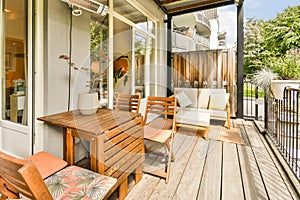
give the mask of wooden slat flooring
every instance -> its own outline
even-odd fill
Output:
[[[239,127],[246,145],[241,145],[213,140],[205,140],[200,137],[196,137],[195,133],[191,133],[189,129],[181,129],[175,139],[173,149],[175,154],[176,160],[172,162],[170,179],[168,184],[165,184],[165,180],[148,174],[144,174],[142,179],[137,185],[133,186],[126,198],[128,200],[160,199],[167,200],[192,200],[197,199],[206,200],[219,200],[262,199],[297,199],[292,190],[283,180],[284,180],[273,160],[269,150],[251,121],[233,120],[233,127]],[[147,155],[145,163],[160,168],[164,167],[164,161],[161,157],[154,155]],[[154,149],[161,152],[166,152],[162,146],[147,143],[147,146],[152,150]]]

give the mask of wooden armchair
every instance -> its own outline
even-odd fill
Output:
[[[116,105],[115,109],[118,110],[123,110],[131,112],[135,112],[137,113],[139,112],[140,102],[140,95],[133,95],[123,94],[119,94],[116,101]]]
[[[167,165],[164,171],[160,171],[144,168],[143,171],[166,179],[167,184],[169,180],[171,160],[175,160],[172,151],[172,145],[174,137],[176,130],[175,122],[177,101],[175,97],[159,97],[149,96],[147,99],[145,116],[143,121],[144,129],[144,139],[147,140],[163,144],[167,147],[168,151],[167,160]],[[150,123],[146,124],[148,117],[152,114],[159,116]],[[146,151],[150,153],[145,147]]]
[[[1,196],[0,199],[11,198],[25,198],[40,200],[63,199],[70,199],[75,198],[82,199],[88,197],[91,199],[106,199],[111,189],[116,183],[117,179],[95,173],[89,170],[74,166],[70,166],[63,169],[43,180],[39,171],[33,161],[19,159],[8,155],[0,151],[0,192]]]

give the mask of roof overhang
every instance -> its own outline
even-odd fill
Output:
[[[173,16],[179,15],[192,12],[203,10],[210,9],[233,4],[239,5],[243,3],[243,0],[152,0],[167,14]]]

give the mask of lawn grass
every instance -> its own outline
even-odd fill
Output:
[[[256,87],[252,85],[252,88],[250,83],[245,83],[244,86],[244,97],[251,97],[255,98],[255,93]],[[264,98],[264,92],[263,90],[259,88],[258,93],[258,98]]]

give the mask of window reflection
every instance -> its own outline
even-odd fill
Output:
[[[109,63],[108,56],[108,16],[105,17],[93,14],[91,18],[90,25],[90,64],[91,68],[90,79],[90,91],[98,92],[100,101],[100,105],[103,107],[107,107],[108,101],[108,67]]]
[[[141,97],[144,97],[145,91],[144,85],[145,79],[144,80],[145,72],[145,64],[146,46],[146,39],[144,36],[137,34],[135,36],[135,93],[141,95]]]

